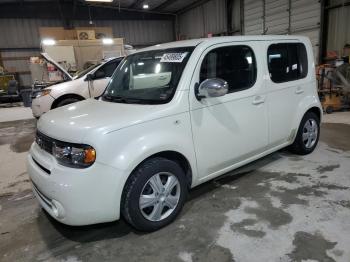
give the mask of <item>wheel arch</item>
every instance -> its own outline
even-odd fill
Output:
[[[167,150],[165,151],[161,151],[153,154],[147,157],[134,167],[132,171],[129,175],[127,180],[128,180],[132,173],[141,165],[148,160],[156,157],[160,157],[176,162],[181,167],[184,172],[185,173],[187,182],[188,188],[191,188],[193,178],[192,175],[192,168],[189,160],[181,153],[177,151],[171,150]]]
[[[308,99],[303,101],[305,103],[301,103],[299,108],[300,108],[296,117],[294,127],[291,133],[290,142],[293,143],[293,141],[294,141],[301,122],[303,118],[306,113],[311,112],[315,113],[318,117],[321,124],[323,114],[321,105],[320,104],[318,100],[319,99],[314,98],[313,102]]]
[[[320,121],[321,123],[322,116],[322,112],[320,108],[315,106],[314,106],[310,108],[304,113],[304,115],[309,112],[314,112],[312,113],[316,114]]]
[[[77,94],[71,93],[69,94],[65,94],[55,99],[53,103],[52,104],[51,109],[55,109],[59,103],[65,99],[70,98],[74,98],[79,99],[79,101],[85,100],[86,99],[82,96]]]

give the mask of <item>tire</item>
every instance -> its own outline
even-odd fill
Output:
[[[317,145],[319,139],[320,133],[320,121],[318,117],[315,113],[311,112],[307,112],[302,119],[299,126],[297,134],[293,143],[289,148],[291,152],[301,155],[305,155],[313,152]]]
[[[134,170],[128,179],[124,188],[122,197],[121,210],[123,216],[129,224],[138,230],[149,232],[157,230],[171,223],[177,216],[180,212],[185,202],[187,195],[187,188],[186,177],[184,171],[176,162],[160,157],[156,157],[147,160]],[[163,190],[169,185],[170,190]],[[163,187],[158,183],[162,183]]]
[[[66,98],[61,101],[57,104],[55,108],[61,107],[66,105],[81,101],[81,100],[77,98],[73,98],[73,97],[71,98]]]

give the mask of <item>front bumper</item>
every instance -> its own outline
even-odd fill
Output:
[[[37,118],[39,117],[50,110],[55,99],[51,96],[50,95],[46,95],[36,98],[35,97],[32,101],[32,110],[33,116]]]
[[[66,167],[58,164],[55,158],[50,154],[43,150],[35,143],[33,143],[27,158],[27,167],[30,178],[33,184],[33,191],[42,207],[55,219],[65,224],[72,225],[85,225],[113,221],[119,219],[120,215],[120,206],[121,196],[125,180],[122,175],[124,173],[119,170],[109,166],[95,162],[91,167],[84,169],[78,169]]]

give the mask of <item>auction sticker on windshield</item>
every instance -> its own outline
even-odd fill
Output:
[[[183,52],[185,53],[167,53],[163,54],[162,58],[161,58],[160,62],[166,62],[177,63],[181,63],[186,56],[188,52]]]

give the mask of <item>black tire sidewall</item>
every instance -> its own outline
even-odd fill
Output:
[[[71,104],[77,102],[81,101],[80,100],[76,98],[67,98],[65,99],[64,99],[57,104],[56,108]]]
[[[316,147],[317,146],[320,135],[320,120],[317,115],[312,112],[307,112],[302,119],[301,123],[300,124],[295,142],[297,147],[296,147],[300,154],[308,154],[312,152],[313,152]],[[318,132],[315,144],[311,148],[307,148],[304,143],[303,140],[302,135],[303,137],[303,131],[305,123],[311,119],[315,120],[317,124]]]
[[[181,210],[183,206],[187,196],[187,186],[185,174],[181,167],[175,162],[162,158],[156,158],[147,163],[147,161],[135,170],[136,179],[134,184],[129,188],[130,192],[123,192],[129,196],[127,203],[128,206],[123,207],[128,209],[128,215],[131,222],[133,226],[139,230],[144,231],[153,231],[165,226],[173,221]],[[160,221],[152,221],[148,220],[143,216],[139,207],[139,198],[144,187],[148,180],[155,174],[160,172],[167,172],[171,173],[176,176],[180,184],[180,198],[177,206],[173,212],[166,218]]]

